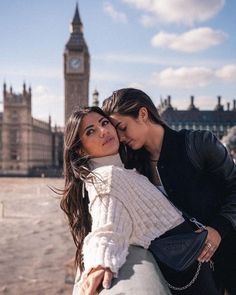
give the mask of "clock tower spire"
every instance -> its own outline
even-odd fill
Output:
[[[76,6],[74,17],[71,23],[71,31],[69,39],[65,46],[64,55],[64,72],[65,94],[65,124],[68,119],[74,108],[81,106],[88,106],[89,98],[89,87],[90,65],[90,57],[88,47],[85,40],[83,32],[83,25],[79,14],[78,3]]]

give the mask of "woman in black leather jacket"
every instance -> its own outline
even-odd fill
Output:
[[[145,175],[164,192],[177,208],[206,225],[208,230],[207,242],[198,259],[203,262],[213,261],[215,266],[214,274],[216,283],[227,289],[229,295],[236,295],[236,175],[236,167],[226,149],[210,131],[198,131],[182,130],[178,132],[171,129],[162,121],[153,103],[147,94],[140,90],[128,88],[115,91],[112,95],[103,102],[103,110],[110,116],[118,132],[121,141],[126,144],[128,153],[126,164],[127,168],[135,168],[141,173]]]

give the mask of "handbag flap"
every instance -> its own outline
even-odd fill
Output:
[[[208,232],[207,230],[202,230],[204,231],[198,233],[194,232],[175,235],[169,236],[165,238],[160,238],[153,240],[150,246],[150,249],[154,256],[161,262],[168,266],[168,267],[177,271],[184,271],[194,263],[198,257],[204,245]]]

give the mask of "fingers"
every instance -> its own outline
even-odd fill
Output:
[[[102,282],[105,271],[104,269],[98,269],[90,274],[83,284],[81,288],[82,294],[83,295],[93,295],[97,294],[97,290],[99,286]]]
[[[221,237],[217,231],[214,228],[207,226],[208,233],[206,242],[202,251],[198,258],[198,261],[203,262],[208,262],[212,257],[219,246],[221,241]]]
[[[210,261],[210,260],[214,254],[216,249],[216,247],[214,247],[210,241],[207,241],[199,257],[198,256],[198,261],[202,262],[206,262]]]
[[[111,281],[113,276],[112,272],[108,269],[106,269],[104,274],[104,278],[102,284],[105,289],[109,289],[111,285]]]
[[[111,284],[111,279],[112,281],[113,274],[109,268],[104,268],[98,267],[100,268],[95,269],[92,271],[90,273],[83,283],[81,287],[81,295],[93,295],[98,294],[97,290],[100,285],[101,285],[106,289],[110,288]]]

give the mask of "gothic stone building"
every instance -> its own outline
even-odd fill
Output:
[[[26,89],[26,85],[24,83],[22,93],[18,94],[14,93],[11,86],[7,91],[7,86],[4,82],[3,89],[3,111],[0,115],[0,175],[34,176],[43,174],[53,176],[61,172],[62,165],[63,135],[63,128],[51,126],[51,118],[46,122],[33,118],[31,110],[31,101],[32,97],[31,88]],[[72,29],[69,40],[66,44],[64,54],[64,70],[65,92],[65,122],[70,114],[76,106],[88,106],[89,88],[90,60],[89,52],[83,34],[83,28],[78,9],[77,4],[73,20],[71,24]]]
[[[32,97],[31,88],[27,89],[25,84],[23,84],[23,89],[21,94],[15,94],[11,86],[9,91],[7,90],[7,86],[4,82],[3,89],[3,113],[0,113],[0,175],[28,175],[35,174],[38,170],[41,173],[48,168],[60,165],[59,155],[60,147],[59,145],[61,136],[59,130],[53,130],[51,123],[51,118],[46,122],[33,118],[31,111],[31,99]]]
[[[184,129],[205,130],[209,130],[213,132],[217,137],[221,139],[227,132],[231,127],[236,126],[236,100],[233,100],[233,106],[231,109],[229,103],[227,103],[226,111],[221,103],[221,98],[222,97],[218,96],[218,100],[216,105],[213,110],[199,110],[194,104],[194,98],[192,95],[190,98],[190,104],[187,110],[178,110],[173,108],[171,104],[171,97],[169,96],[162,102],[158,108],[160,114],[163,120],[172,128],[176,130]]]

